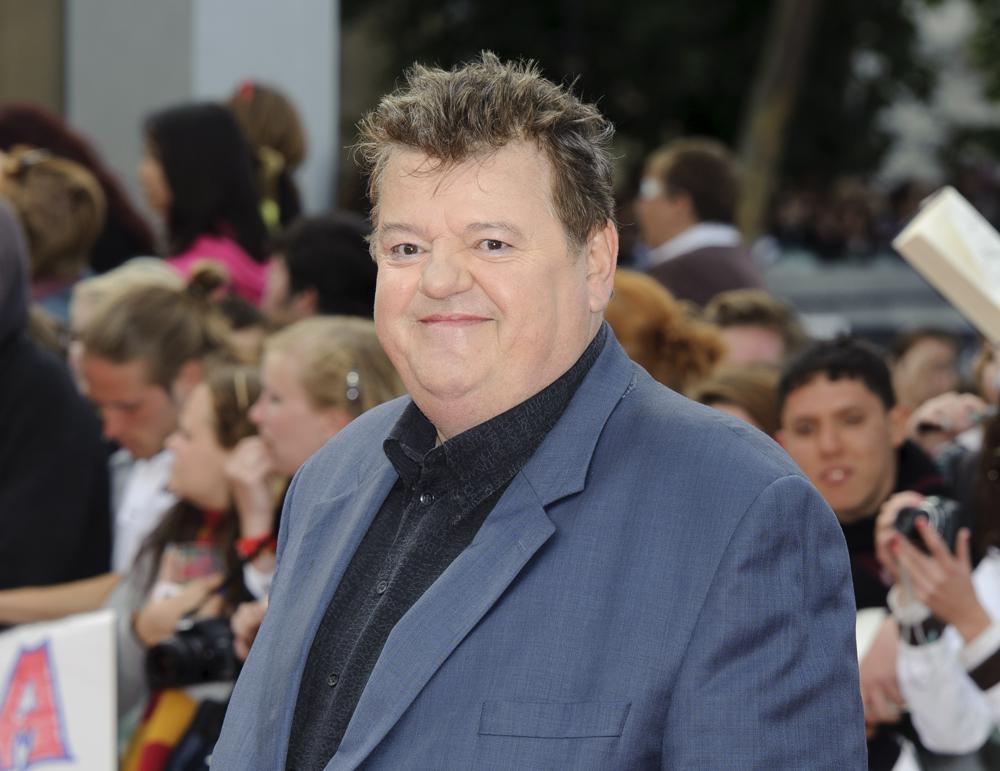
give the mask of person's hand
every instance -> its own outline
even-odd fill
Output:
[[[860,673],[861,691],[865,717],[866,733],[870,738],[879,724],[899,722],[904,700],[898,685],[896,670],[896,659],[898,640],[898,626],[890,615],[882,624],[871,646],[860,663]]]
[[[266,598],[262,601],[243,603],[238,607],[231,620],[231,626],[234,636],[234,649],[238,658],[242,661],[246,659],[261,625],[268,603]]]
[[[915,598],[928,607],[936,617],[955,627],[968,643],[991,625],[991,618],[979,602],[971,578],[970,531],[963,527],[957,535],[955,555],[950,552],[946,543],[925,518],[916,520],[916,526],[930,552],[929,556],[923,553],[901,535],[892,541],[890,547],[898,562],[901,572],[905,573],[904,582]]]
[[[252,537],[272,532],[275,504],[274,491],[275,473],[270,454],[261,439],[255,435],[239,440],[226,464],[225,472],[231,488],[240,523],[240,534],[245,537]]]
[[[987,408],[986,403],[978,396],[967,393],[948,392],[929,399],[914,410],[907,421],[907,435],[929,454],[933,454],[941,445],[953,441],[962,433],[975,426],[978,418]]]
[[[224,577],[218,573],[188,581],[177,595],[167,598],[147,602],[135,615],[133,626],[136,635],[145,646],[151,647],[174,635],[178,622],[185,616],[197,610],[199,616],[216,616],[221,609],[221,598],[210,596],[222,584]]]
[[[911,491],[903,491],[890,496],[882,505],[876,520],[875,529],[875,540],[876,556],[881,566],[892,576],[893,582],[899,582],[899,574],[895,556],[890,547],[895,538],[899,533],[894,526],[900,510],[906,507],[917,507],[924,501],[924,495]]]

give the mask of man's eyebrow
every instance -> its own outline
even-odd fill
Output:
[[[394,234],[398,235],[405,234],[412,234],[424,239],[428,240],[427,232],[419,226],[407,223],[395,223],[389,222],[380,225],[376,233],[376,237],[381,237]]]
[[[517,238],[523,238],[523,232],[513,224],[505,221],[492,221],[488,222],[474,222],[467,225],[464,229],[467,234],[472,234],[484,231],[502,231],[508,233]]]

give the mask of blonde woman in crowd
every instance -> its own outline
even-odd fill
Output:
[[[403,386],[377,339],[373,322],[358,317],[318,317],[302,320],[267,339],[262,368],[263,391],[249,414],[258,427],[258,436],[247,438],[237,447],[229,467],[236,503],[244,519],[266,523],[274,510],[276,497],[283,495],[283,485],[307,459],[353,419],[366,411],[403,394]],[[242,607],[233,618],[238,650],[245,657],[262,617],[266,605],[257,603]]]

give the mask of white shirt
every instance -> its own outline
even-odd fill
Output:
[[[123,574],[128,572],[142,543],[148,535],[160,522],[163,516],[176,502],[177,498],[167,490],[173,458],[170,450],[164,450],[149,459],[135,459],[125,450],[118,450],[110,460],[112,477],[114,524],[112,571]]]
[[[689,227],[681,233],[656,247],[649,252],[647,267],[651,267],[699,249],[710,247],[731,247],[738,246],[742,240],[740,232],[733,226],[729,224],[713,222],[702,222]]]
[[[982,746],[995,728],[1000,725],[1000,683],[983,692],[967,674],[1000,649],[1000,553],[992,548],[972,573],[973,585],[978,599],[993,620],[990,627],[967,644],[954,627],[948,626],[936,642],[915,646],[900,641],[897,659],[897,671],[900,689],[907,701],[915,727],[924,745],[932,751],[951,754],[972,752]]]

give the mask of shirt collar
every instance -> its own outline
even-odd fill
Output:
[[[384,451],[407,488],[417,487],[438,495],[446,493],[455,496],[462,507],[472,508],[506,485],[525,464],[557,421],[603,348],[608,336],[606,323],[602,325],[597,334],[574,365],[549,386],[513,408],[438,445],[436,428],[413,402],[408,405],[383,443]]]
[[[688,228],[678,235],[666,241],[650,251],[649,256],[649,266],[657,265],[698,249],[709,247],[732,247],[741,244],[741,235],[738,229],[730,224],[715,222],[700,222]]]

